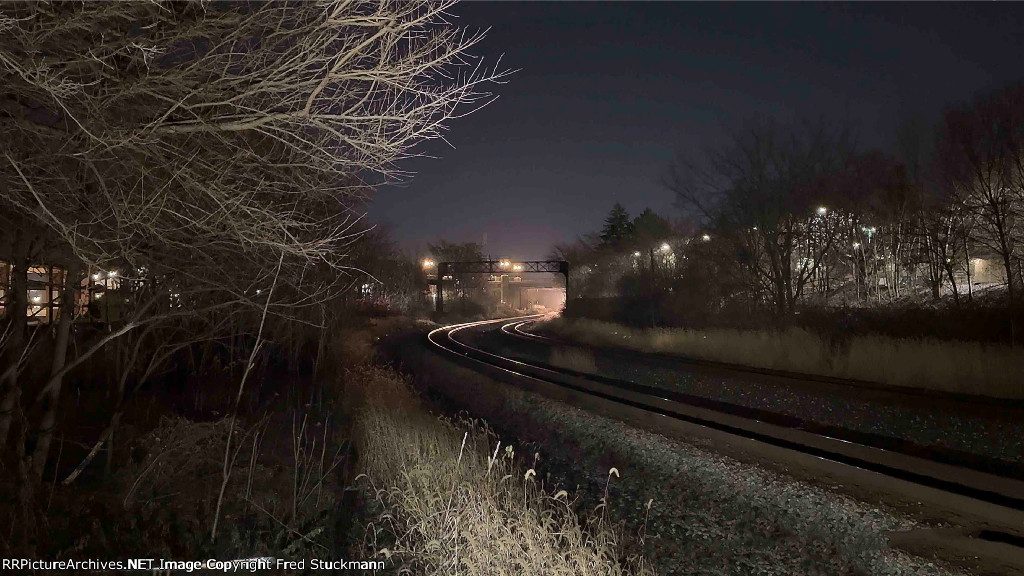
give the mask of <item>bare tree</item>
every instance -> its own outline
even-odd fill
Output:
[[[1024,84],[1017,84],[978,98],[972,103],[950,111],[946,115],[939,150],[946,184],[963,202],[974,218],[976,240],[1000,257],[1003,264],[1010,302],[1016,299],[1015,273],[1020,274],[1015,264],[1019,259],[1020,223],[1024,206],[1024,163],[1021,159],[1024,147]]]
[[[442,239],[436,243],[428,244],[428,251],[436,262],[469,262],[483,260],[482,246],[474,242],[453,242]],[[450,286],[454,296],[459,297],[464,311],[466,308],[467,296],[481,292],[487,279],[478,274],[459,274],[444,285]]]
[[[469,66],[465,51],[479,39],[447,24],[444,13],[448,3],[298,2],[207,6],[115,3],[72,5],[38,3],[7,5],[0,63],[11,77],[2,100],[7,119],[2,128],[5,141],[25,143],[7,152],[2,173],[8,189],[7,201],[56,231],[85,263],[103,265],[125,262],[178,271],[197,282],[214,266],[269,268],[283,252],[296,280],[312,262],[343,269],[341,247],[355,234],[356,207],[374,185],[401,177],[395,166],[419,140],[440,136],[443,124],[463,104],[482,103],[475,87],[496,77]],[[229,268],[222,279],[237,287]]]
[[[832,133],[821,125],[786,129],[769,122],[754,125],[744,132],[736,132],[727,147],[707,151],[705,157],[696,161],[679,158],[670,171],[664,184],[676,194],[679,205],[697,213],[713,231],[715,239],[733,244],[740,262],[756,280],[754,284],[762,287],[779,316],[792,313],[804,290],[835,243],[838,229],[835,218],[817,210],[832,197],[832,188],[827,177],[843,169],[852,151],[850,136],[842,132]]]
[[[482,38],[451,24],[446,13],[453,2],[315,2],[177,3],[8,3],[0,7],[0,189],[0,215],[23,223],[24,238],[11,236],[17,268],[31,261],[26,247],[40,237],[57,246],[65,268],[116,270],[149,289],[138,292],[133,315],[50,376],[39,399],[48,402],[60,394],[59,378],[106,343],[158,319],[239,307],[254,315],[265,308],[267,288],[278,277],[275,299],[267,313],[302,320],[350,283],[349,247],[360,232],[361,205],[375,187],[407,177],[397,166],[422,140],[442,137],[446,121],[490,102],[481,85],[503,79],[466,52]],[[15,274],[14,305],[7,307],[18,335],[7,348],[9,358],[19,357],[24,344],[18,295],[26,292]],[[0,409],[0,431],[7,431],[7,408],[16,404],[20,383],[5,373]],[[38,470],[47,458],[45,441],[35,455]]]
[[[590,289],[588,280],[592,277],[590,266],[595,262],[595,242],[579,236],[573,241],[554,245],[547,258],[554,260],[564,260],[570,263],[570,272],[566,282],[566,292],[569,298],[575,298],[593,296],[595,291]]]

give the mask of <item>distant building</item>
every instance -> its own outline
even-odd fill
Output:
[[[30,324],[47,324],[59,319],[66,270],[58,266],[39,264],[30,267],[27,274],[28,287],[27,294],[27,314]],[[109,305],[103,300],[105,293],[120,289],[121,279],[115,271],[91,271],[81,279],[81,288],[75,296],[75,318],[83,320],[100,320],[109,316],[106,309]],[[0,317],[6,313],[12,287],[10,263],[0,260]]]

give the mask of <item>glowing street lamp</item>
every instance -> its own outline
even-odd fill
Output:
[[[669,244],[667,243],[662,243],[660,247],[661,251],[666,252],[668,252],[671,248]]]
[[[823,216],[827,214],[827,207],[823,206],[820,206],[817,210],[817,214]]]
[[[705,233],[705,234],[702,235],[702,241],[707,242],[711,240],[711,239],[710,235]]]
[[[434,260],[428,259],[424,259],[423,262],[423,267],[424,269],[428,269],[434,266],[435,264]]]
[[[514,264],[511,268],[515,271],[521,271],[523,270],[523,266],[520,264]]]

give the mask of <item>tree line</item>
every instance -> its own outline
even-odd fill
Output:
[[[672,222],[647,211],[631,221],[622,206],[613,207],[601,232],[555,248],[555,255],[574,261],[573,295],[590,296],[674,294],[705,310],[736,306],[769,310],[779,316],[789,316],[805,303],[864,305],[939,299],[948,294],[955,306],[974,298],[980,269],[987,275],[985,284],[1000,288],[1003,301],[1017,305],[1024,282],[1024,240],[1020,224],[1024,215],[1024,82],[979,95],[975,100],[950,107],[934,123],[916,119],[899,128],[894,151],[859,150],[852,132],[819,123],[785,124],[769,120],[754,121],[732,133],[725,145],[704,150],[699,156],[679,156],[666,173],[663,184],[674,192],[685,217]]]

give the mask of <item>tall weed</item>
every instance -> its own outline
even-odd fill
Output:
[[[380,509],[379,520],[368,529],[369,545],[403,571],[420,574],[493,574],[598,575],[653,574],[640,558],[621,559],[622,532],[603,514],[593,514],[591,520],[580,520],[568,493],[562,489],[553,494],[538,481],[535,469],[519,458],[511,447],[503,447],[485,427],[438,420],[421,408],[407,386],[392,373],[373,368],[364,374],[366,406],[357,422],[355,436],[372,496]]]

